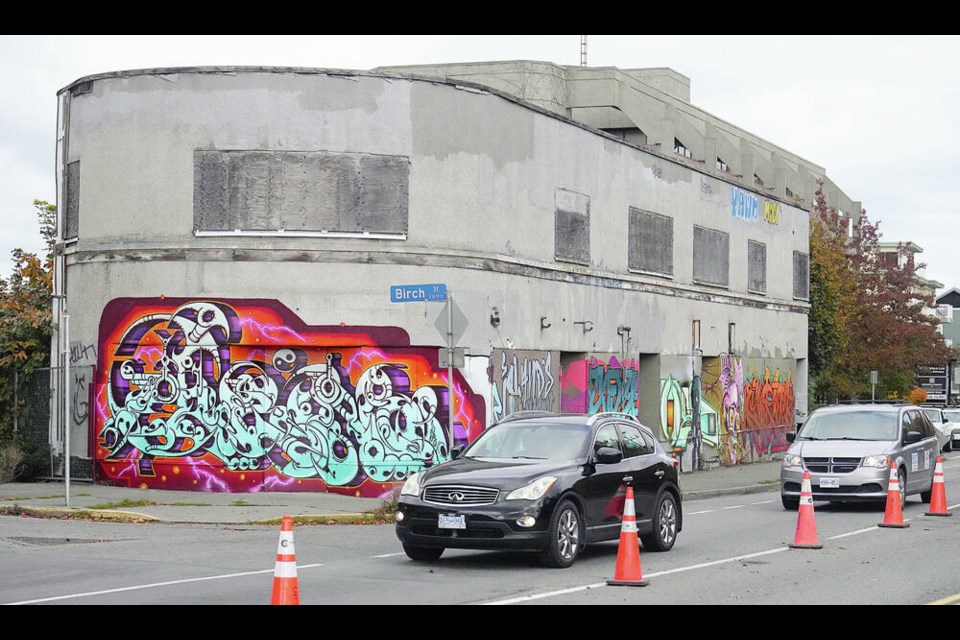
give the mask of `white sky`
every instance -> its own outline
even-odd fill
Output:
[[[937,293],[960,286],[960,227],[954,217],[960,194],[960,36],[786,35],[588,35],[587,65],[625,68],[668,67],[690,78],[693,105],[825,168],[828,176],[853,200],[860,201],[872,221],[879,222],[882,241],[912,241],[924,249],[918,260],[926,265],[924,275],[945,285]],[[127,69],[181,66],[232,65],[289,66],[365,70],[379,66],[498,60],[540,60],[565,65],[580,65],[580,35],[292,35],[288,36],[164,35],[0,35],[0,177],[0,275],[9,275],[13,248],[41,253],[43,249],[32,203],[35,198],[55,203],[55,131],[57,91],[83,76]]]

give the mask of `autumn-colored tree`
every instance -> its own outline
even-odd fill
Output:
[[[56,238],[56,206],[42,200],[35,200],[33,204],[40,227],[40,233],[46,244],[46,255],[42,258],[18,248],[12,251],[13,270],[7,278],[0,277],[0,409],[0,444],[11,442],[14,413],[23,409],[15,403],[14,379],[19,387],[29,382],[35,370],[49,365],[52,323],[51,318],[51,305],[53,262],[53,249]]]
[[[956,355],[937,330],[938,321],[933,313],[934,295],[921,293],[917,285],[917,272],[926,265],[913,263],[911,254],[901,245],[897,260],[884,260],[879,247],[880,236],[879,223],[872,223],[864,209],[855,220],[847,221],[824,205],[822,190],[818,190],[811,216],[811,306],[810,329],[811,385],[817,399],[852,398],[872,395],[868,372],[878,370],[877,397],[906,397],[915,385],[915,372],[918,366],[944,364]]]
[[[849,319],[856,293],[856,281],[847,259],[847,219],[827,206],[821,184],[816,192],[810,218],[809,245],[810,311],[808,321],[809,385],[813,399],[821,402],[828,398],[847,396],[849,392],[840,373],[839,362],[850,340]]]

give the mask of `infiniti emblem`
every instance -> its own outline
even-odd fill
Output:
[[[452,492],[448,494],[448,499],[453,502],[459,502],[463,501],[465,496],[462,492]]]

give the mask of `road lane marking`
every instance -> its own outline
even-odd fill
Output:
[[[748,505],[732,505],[734,506],[729,506],[721,508],[721,510],[728,510],[742,508]]]
[[[951,596],[929,603],[927,604],[934,605],[947,605],[960,604],[960,594]]]
[[[757,505],[770,503],[775,501],[773,500],[764,500],[766,501],[762,501],[750,503],[748,504],[752,505]]]
[[[693,565],[647,574],[646,578],[662,576],[710,567],[728,563],[737,562],[752,558],[788,551],[791,547],[780,547],[774,549]],[[555,591],[490,602],[482,604],[493,605],[512,604],[573,593],[607,586],[607,583],[603,582]]]
[[[42,603],[63,600],[139,590],[198,582],[225,579],[269,573],[275,573],[275,568],[270,569],[237,573],[179,580],[97,591],[72,594],[3,604],[8,605],[22,605]],[[307,565],[297,565],[297,569],[303,569],[324,566],[321,564],[311,564]]]
[[[827,538],[827,540],[835,540],[859,534],[874,530],[878,530],[880,528],[877,526],[870,527],[847,533],[837,535]]]
[[[688,516],[706,514],[712,513],[716,511],[715,509],[709,509],[711,510],[706,510],[688,513],[686,515]]]
[[[378,555],[372,556],[375,558],[386,558],[406,555],[403,553],[397,552],[399,553],[393,553]]]

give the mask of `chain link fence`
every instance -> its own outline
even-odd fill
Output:
[[[70,478],[93,481],[93,466],[91,457],[86,455],[90,424],[91,388],[93,377],[93,365],[69,366],[69,380],[64,384],[62,367],[38,368],[31,379],[17,388],[18,402],[22,401],[23,410],[15,425],[18,441],[28,458],[30,475],[34,479],[63,479],[65,474],[66,426],[70,427]],[[59,389],[66,389],[70,397],[65,412],[63,394]]]

